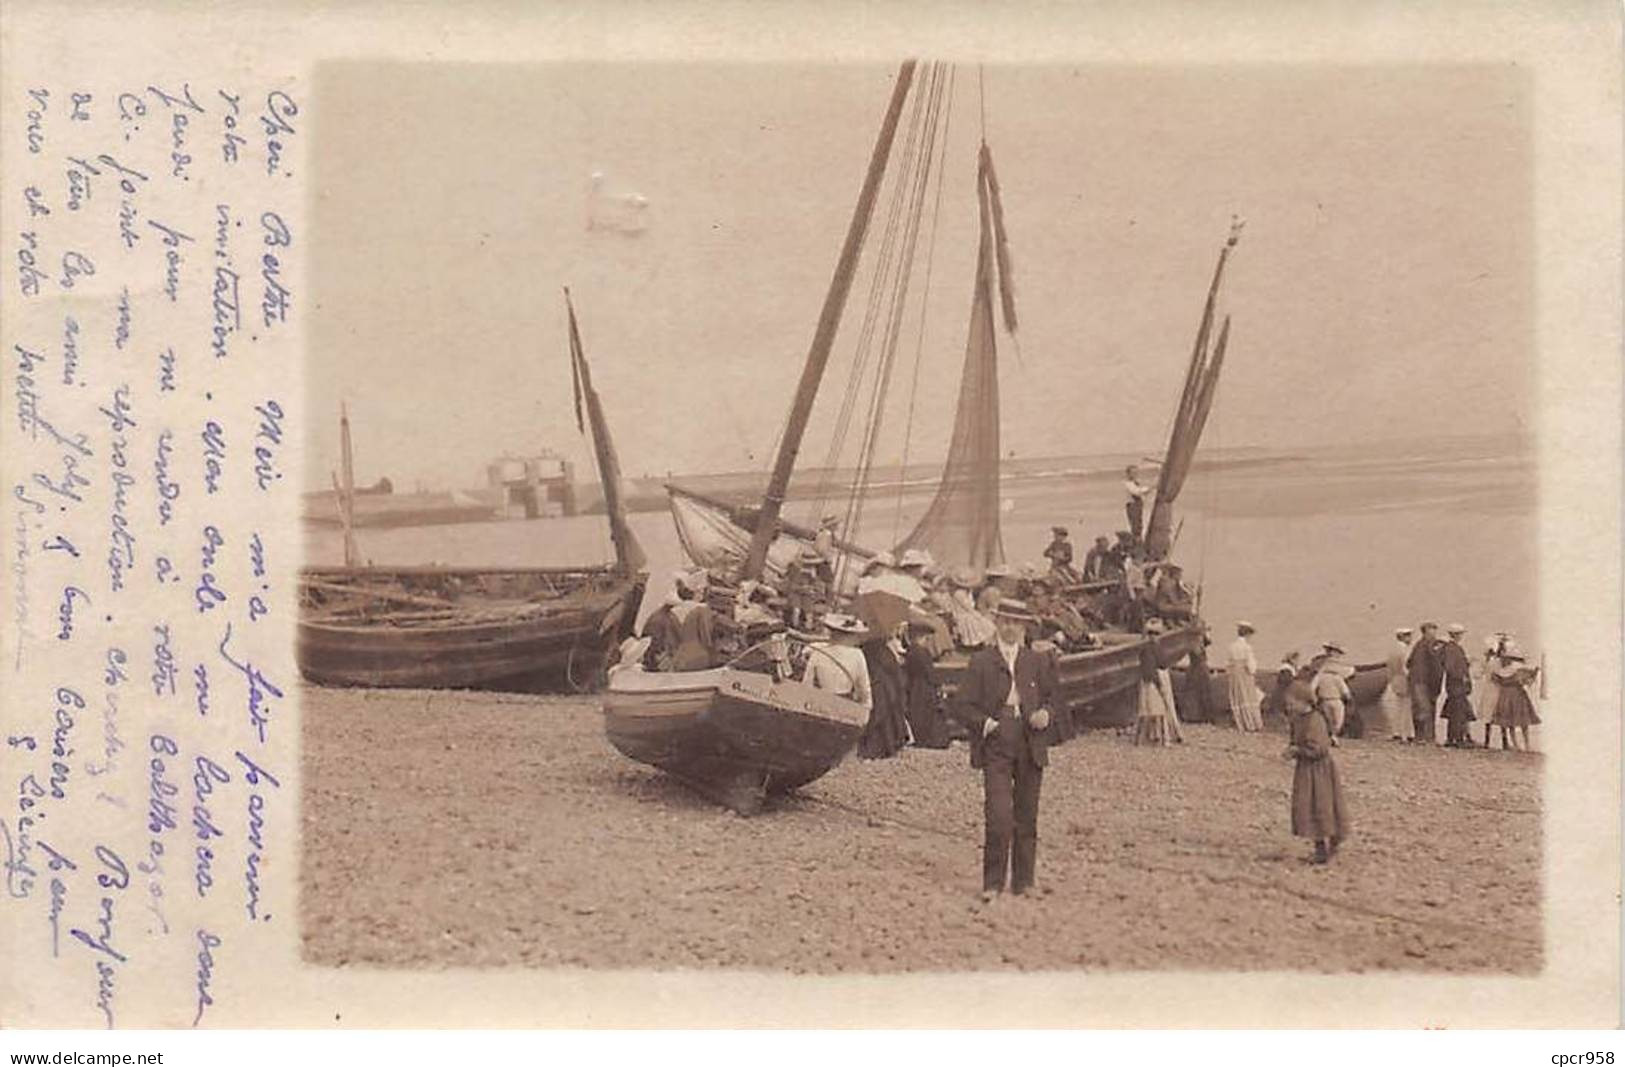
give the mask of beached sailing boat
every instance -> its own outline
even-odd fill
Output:
[[[967,341],[953,435],[935,497],[916,527],[895,549],[924,548],[944,567],[967,566],[977,571],[1005,560],[1000,528],[999,412],[996,325],[1001,312],[1005,328],[1014,334],[1016,318],[999,184],[985,140],[978,151],[977,187],[980,240]],[[678,486],[668,486],[672,513],[683,546],[695,563],[739,577],[779,578],[786,563],[812,544],[813,531],[779,519],[809,409],[828,353],[814,342],[781,443],[773,473],[760,507],[752,508],[713,499]],[[1229,334],[1228,318],[1212,343],[1216,302],[1225,263],[1240,231],[1233,230],[1222,252],[1209,289],[1185,390],[1176,414],[1154,509],[1152,559],[1165,558],[1172,547],[1172,507],[1188,472],[1213,398]],[[1109,632],[1098,634],[1102,648],[1059,656],[1058,671],[1063,696],[1081,721],[1097,724],[1120,722],[1131,714],[1144,635]],[[1199,623],[1174,629],[1155,639],[1163,662],[1178,662],[1198,647],[1203,637]],[[875,552],[844,541],[838,542],[837,581],[842,592],[851,593],[861,561]],[[964,653],[951,653],[936,664],[950,691],[969,660]],[[866,457],[854,482],[845,526],[851,530],[863,496]],[[818,337],[834,333],[827,302]]]
[[[863,705],[800,682],[726,666],[706,671],[670,672],[616,671],[610,679],[603,701],[607,739],[626,756],[659,768],[741,813],[754,813],[768,794],[787,791],[820,777],[853,751],[868,720],[868,710]],[[839,324],[917,63],[911,59],[901,65],[822,310],[781,443],[774,474],[761,508],[754,513],[684,491],[672,491],[674,516],[684,548],[697,562],[752,577],[779,572],[801,545],[795,534],[777,539],[780,512],[799,446]]]
[[[345,524],[346,562],[342,567],[308,567],[302,572],[297,657],[302,676],[317,684],[389,688],[471,689],[528,692],[591,688],[600,679],[607,652],[632,633],[647,581],[644,552],[627,523],[622,499],[620,470],[600,399],[593,387],[573,306],[565,292],[578,425],[590,426],[616,560],[601,566],[509,568],[357,565],[349,523]],[[350,516],[353,479],[347,414],[341,424],[344,456],[341,516]]]

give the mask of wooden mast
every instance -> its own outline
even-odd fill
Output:
[[[347,568],[359,565],[359,552],[353,535],[355,493],[351,434],[346,405],[341,400],[341,461],[342,481],[334,481],[343,535],[344,564]]]
[[[646,556],[627,522],[621,491],[621,472],[599,396],[592,384],[569,289],[564,287],[569,323],[569,341],[572,360],[586,404],[596,459],[604,495],[606,513],[620,571],[630,574],[643,569],[646,564]]]
[[[771,477],[761,506],[741,577],[760,579],[769,547],[778,533],[779,518],[802,439],[840,321],[895,134],[901,109],[910,87],[916,62],[908,59],[902,63],[815,332],[792,405]]]

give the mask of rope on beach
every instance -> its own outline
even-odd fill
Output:
[[[1196,869],[1130,861],[1104,856],[1095,862],[1143,872],[1196,876],[1215,884],[1245,886],[1266,891],[1272,891],[1368,918],[1387,919],[1410,927],[1450,933],[1465,937],[1478,933],[1477,926],[1438,917],[1418,918],[1353,903],[1323,894],[1297,889],[1272,881],[1241,875],[1214,874]],[[934,826],[869,811],[829,799],[802,795],[800,799],[814,805],[830,808],[869,820],[885,822],[920,832],[958,840],[964,835]],[[1503,938],[1525,944],[1538,952],[1541,947],[1540,939],[1502,933]]]

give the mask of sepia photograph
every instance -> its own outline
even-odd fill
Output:
[[[305,387],[297,657],[300,681],[299,955],[314,968],[571,968],[844,975],[997,971],[1395,973],[1529,977],[1545,968],[1542,720],[1593,715],[1585,695],[1549,681],[1541,602],[1532,76],[1513,62],[1373,64],[951,62],[924,56],[891,62],[322,62],[313,70]]]

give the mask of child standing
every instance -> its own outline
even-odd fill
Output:
[[[1314,863],[1325,864],[1349,832],[1349,821],[1336,765],[1331,754],[1333,732],[1329,711],[1317,700],[1310,682],[1315,672],[1313,667],[1304,666],[1286,692],[1286,709],[1291,727],[1291,742],[1283,755],[1296,761],[1290,810],[1293,835],[1315,840]]]

